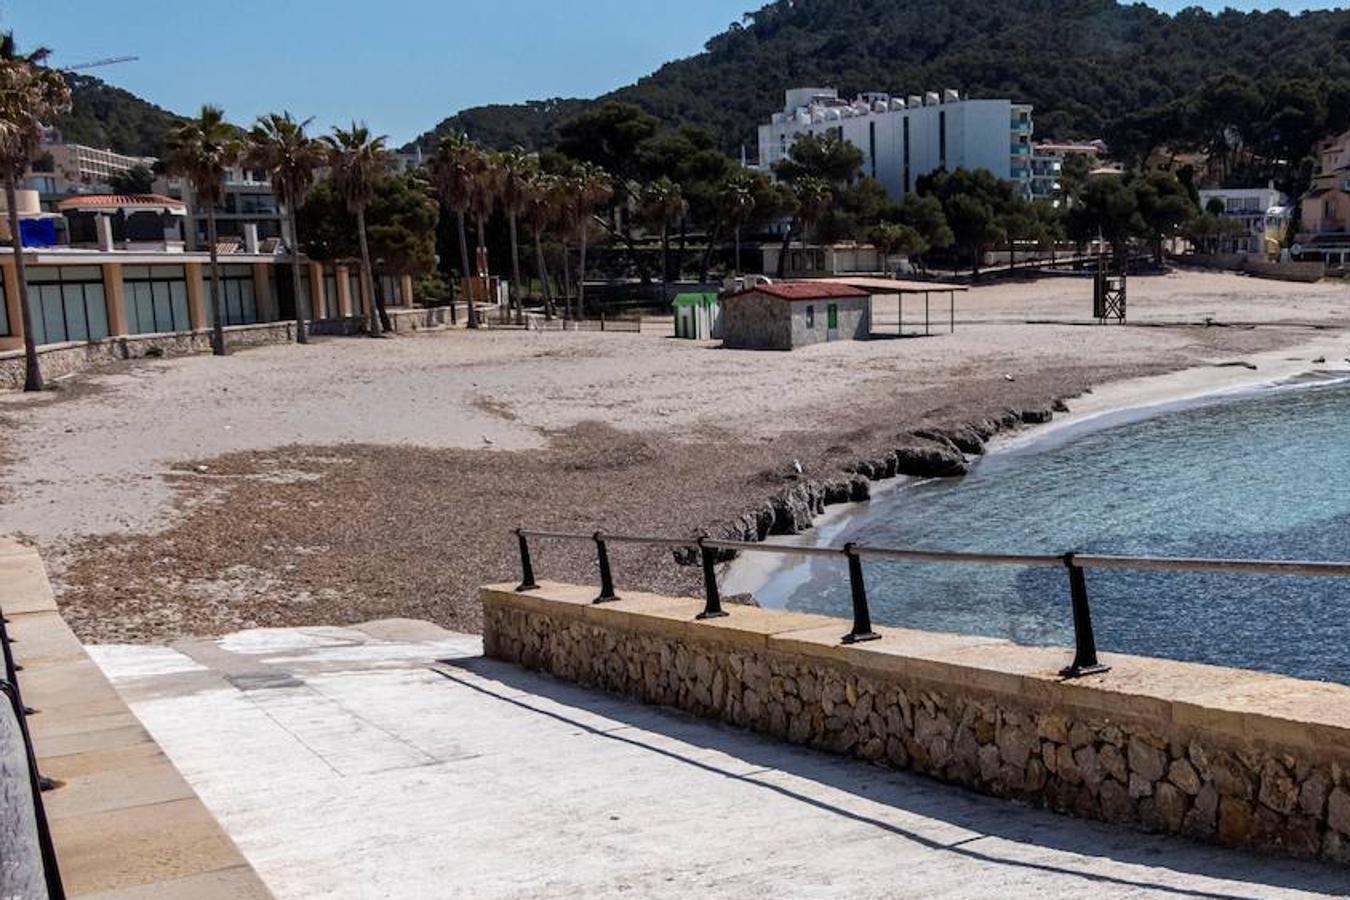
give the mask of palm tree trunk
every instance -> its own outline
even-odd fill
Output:
[[[14,172],[10,171],[6,176],[5,187],[9,225],[17,278],[18,298],[20,309],[20,320],[24,338],[25,366],[24,391],[42,391],[45,387],[40,367],[27,291],[26,272],[18,215]]]
[[[475,267],[482,261],[483,267],[482,272],[476,271],[476,280],[481,282],[485,302],[489,299],[490,276],[486,258],[485,221],[482,217],[475,216],[477,244],[475,250]]]
[[[374,301],[375,293],[368,243],[364,208],[359,208],[356,212],[359,242],[361,257],[361,268],[362,282],[365,293]],[[381,323],[378,316],[373,309],[366,319],[369,334],[373,337],[382,336]]]
[[[713,253],[721,233],[722,222],[718,221],[714,225],[713,229],[709,237],[707,246],[704,253],[700,269],[700,284],[707,283]]]
[[[669,230],[667,225],[663,222],[660,235],[662,250],[662,292],[661,301],[663,305],[669,302],[669,275],[670,271],[669,262]]]
[[[585,319],[585,284],[588,240],[588,233],[587,223],[583,220],[580,233],[579,260],[578,285],[578,317]]]
[[[793,227],[793,223],[790,222],[784,234],[777,265],[776,276],[779,279],[784,279],[787,268],[787,264]]]
[[[523,324],[523,296],[521,292],[521,286],[519,252],[517,229],[517,216],[513,210],[508,216],[512,258],[512,272],[511,301],[514,305],[517,324]]]
[[[467,247],[467,242],[465,216],[463,210],[456,210],[459,243],[461,259],[461,272],[462,284],[467,287],[467,328],[478,328],[479,324],[473,299],[472,278]],[[452,322],[454,321],[452,306]]]
[[[563,277],[562,290],[564,298],[564,320],[571,320],[575,318],[572,302],[570,265],[569,249],[565,240],[562,245],[563,271]]]
[[[289,218],[291,229],[291,239],[293,243],[291,255],[292,280],[295,309],[296,341],[300,344],[307,344],[309,340],[306,326],[304,302],[306,298],[302,297],[300,272],[298,226],[296,213],[293,204],[289,210]]]
[[[555,314],[552,291],[543,250],[541,229],[536,226],[533,231],[535,246],[537,275],[541,283],[541,289],[544,295],[546,320],[551,321]]]
[[[214,206],[208,206],[207,211],[208,242],[210,273],[210,286],[213,315],[212,336],[212,355],[222,356],[226,354],[223,331],[224,308],[220,279],[216,224]]]
[[[735,245],[735,275],[738,276],[741,274],[741,227],[738,223],[735,227],[734,241]]]

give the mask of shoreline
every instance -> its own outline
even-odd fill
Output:
[[[972,464],[989,454],[1028,450],[1050,443],[1061,443],[1085,433],[1167,413],[1173,410],[1226,397],[1236,397],[1276,387],[1300,377],[1323,373],[1340,378],[1350,378],[1350,359],[1345,356],[1350,333],[1336,332],[1296,346],[1253,354],[1231,362],[1225,360],[1157,375],[1107,382],[1070,401],[1069,409],[1045,423],[994,436]],[[789,554],[757,553],[743,554],[726,564],[721,577],[724,593],[757,595],[773,578],[789,579],[798,565]],[[901,476],[874,482],[869,499],[829,506],[808,528],[795,534],[775,536],[774,543],[791,546],[824,544],[842,521],[859,513],[874,498],[886,495],[923,479]]]

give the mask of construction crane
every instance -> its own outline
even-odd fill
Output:
[[[91,61],[86,63],[62,67],[64,71],[70,72],[133,61],[137,61],[140,58],[136,56],[120,56]]]

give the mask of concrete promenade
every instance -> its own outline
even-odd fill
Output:
[[[1263,898],[1341,896],[1350,893],[1350,870],[1245,854],[1064,817],[978,796],[917,777],[804,750],[485,660],[478,639],[403,619],[352,627],[260,630],[166,647],[100,646],[90,651],[278,898],[607,897],[1126,897]]]

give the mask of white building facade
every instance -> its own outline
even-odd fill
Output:
[[[1205,210],[1214,198],[1223,203],[1222,217],[1241,222],[1246,234],[1236,236],[1232,251],[1271,255],[1277,254],[1291,224],[1293,211],[1289,198],[1272,186],[1251,188],[1203,189],[1198,192],[1200,209]]]
[[[800,88],[786,91],[784,110],[774,113],[770,122],[759,126],[759,168],[771,173],[773,164],[787,157],[797,135],[834,133],[858,148],[863,154],[863,174],[876,178],[896,200],[913,190],[918,178],[940,169],[987,169],[999,178],[1016,181],[1026,193],[1030,191],[1031,165],[1032,107],[1007,100],[962,98],[954,89],[903,98],[881,93],[865,93],[849,102],[831,88]]]

